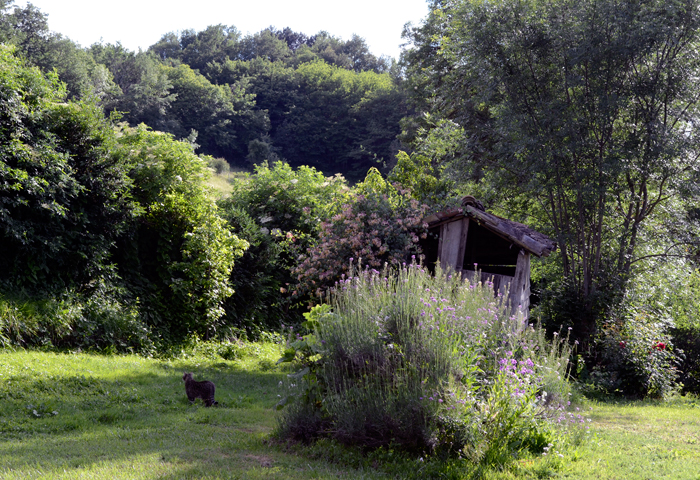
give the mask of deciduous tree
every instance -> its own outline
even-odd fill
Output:
[[[697,129],[700,119],[698,107],[698,35],[700,24],[700,3],[695,0],[645,0],[632,2],[616,0],[487,0],[435,0],[426,24],[407,33],[414,47],[406,54],[413,90],[426,99],[423,107],[457,124],[463,130],[457,163],[461,170],[475,172],[500,190],[501,198],[522,198],[559,244],[564,282],[578,306],[571,313],[578,316],[578,333],[585,336],[595,331],[595,318],[618,299],[637,259],[640,231],[668,200],[689,188],[700,151]]]

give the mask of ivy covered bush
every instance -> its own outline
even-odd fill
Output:
[[[118,115],[106,119],[95,98],[73,103],[55,74],[45,75],[16,57],[12,47],[0,46],[0,343],[10,344],[150,352],[155,344],[166,345],[183,341],[190,335],[209,335],[222,325],[223,301],[233,293],[228,280],[234,261],[248,245],[232,233],[207,190],[206,181],[210,172],[205,161],[194,154],[193,144],[176,141],[171,135],[152,131],[143,125],[133,129],[117,123]]]
[[[415,263],[378,271],[358,265],[333,290],[327,304],[319,305],[307,315],[307,334],[291,336],[282,361],[297,362],[303,368],[295,375],[291,375],[279,407],[284,408],[278,431],[280,437],[300,441],[329,437],[343,443],[368,448],[391,446],[414,452],[456,455],[484,464],[506,464],[524,451],[541,453],[555,443],[559,426],[584,420],[566,412],[569,401],[569,385],[566,380],[570,350],[564,338],[547,341],[542,330],[518,317],[510,316],[489,284],[470,284],[439,270],[433,277],[422,267]]]

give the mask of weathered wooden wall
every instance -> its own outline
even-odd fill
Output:
[[[456,271],[461,271],[463,263],[465,249],[469,227],[469,218],[463,218],[457,221],[445,223],[441,226],[440,237],[438,249],[438,256],[441,267],[444,271],[450,269]]]
[[[514,260],[511,245],[504,249],[502,262],[509,265],[516,261],[514,276],[492,273],[487,271],[481,271],[480,282],[492,282],[495,295],[505,296],[507,291],[509,305],[513,314],[518,310],[527,317],[529,307],[530,285],[530,253],[518,247],[517,259]],[[446,222],[440,226],[440,231],[438,249],[438,257],[440,265],[443,270],[450,270],[461,273],[462,278],[468,278],[470,282],[475,282],[475,272],[471,270],[466,270],[464,266],[465,251],[470,230],[470,220],[466,217],[450,222]],[[491,255],[498,257],[495,252]]]

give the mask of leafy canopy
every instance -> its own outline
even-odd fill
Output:
[[[521,205],[559,242],[565,284],[576,305],[572,313],[580,322],[579,334],[593,333],[595,317],[621,299],[637,258],[641,229],[670,198],[688,194],[695,187],[694,175],[700,150],[696,126],[700,120],[698,108],[698,35],[700,24],[699,1],[642,1],[496,0],[486,1],[450,0],[433,4],[427,23],[407,33],[415,46],[406,54],[412,90],[426,99],[422,106],[443,121],[452,121],[462,129],[458,148],[452,148],[454,171],[466,172],[498,189],[499,197]]]

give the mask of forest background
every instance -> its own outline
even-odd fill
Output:
[[[216,25],[203,30],[168,33],[144,52],[132,52],[117,44],[96,44],[83,48],[50,29],[45,15],[35,7],[13,8],[12,0],[0,0],[2,163],[0,174],[0,289],[0,340],[3,344],[155,353],[198,337],[255,336],[299,323],[309,304],[348,272],[350,257],[374,268],[419,257],[424,214],[444,208],[466,193],[479,197],[489,210],[523,222],[557,239],[559,254],[533,266],[534,316],[552,333],[571,327],[576,346],[571,372],[596,388],[638,396],[661,396],[679,388],[700,389],[697,251],[696,75],[697,11],[693,2],[646,2],[636,7],[607,2],[614,19],[597,29],[591,19],[606,16],[587,2],[566,7],[576,21],[566,22],[553,13],[552,2],[535,2],[529,7],[507,1],[490,11],[470,2],[433,2],[425,22],[404,32],[410,46],[400,61],[373,56],[360,36],[344,41],[322,31],[314,36],[275,27],[244,36],[234,26]],[[253,173],[232,178],[232,194],[217,200],[205,185],[210,171],[231,176],[231,169]]]

